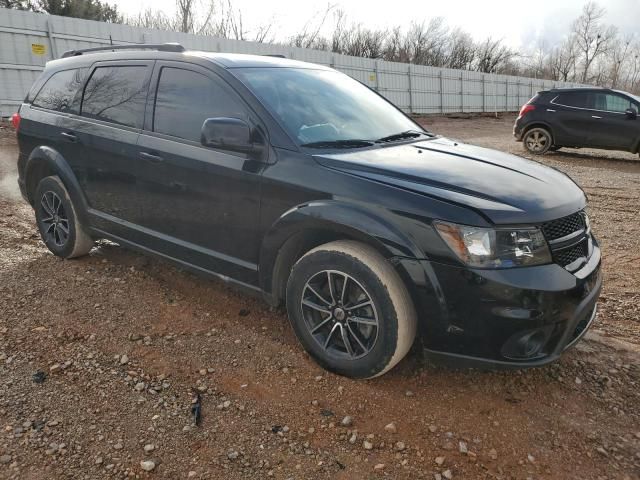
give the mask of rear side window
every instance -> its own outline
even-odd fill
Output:
[[[147,66],[110,66],[108,67],[99,67],[95,69],[85,88],[82,104],[82,115],[88,117],[137,128],[142,128],[148,83],[146,80]]]
[[[599,110],[614,112],[618,112],[622,113],[633,106],[634,106],[631,100],[625,98],[618,95],[602,93],[595,93],[595,108]]]
[[[74,69],[56,72],[48,79],[33,100],[32,105],[39,107],[61,112],[72,113],[79,113],[80,102],[79,101],[84,80],[85,69]]]
[[[202,124],[208,118],[218,117],[247,118],[246,110],[241,102],[229,88],[205,75],[193,71],[169,67],[163,67],[160,74],[156,96],[153,121],[153,131],[196,142],[200,142]]]
[[[560,93],[553,102],[557,104],[580,108],[593,108],[593,95],[589,92],[566,92],[564,93]]]

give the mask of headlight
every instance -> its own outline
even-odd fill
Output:
[[[495,229],[461,225],[441,222],[434,222],[435,227],[445,242],[462,261],[471,267],[482,268],[504,268],[535,265],[551,263],[551,257],[547,243],[541,231],[536,228],[499,228]]]

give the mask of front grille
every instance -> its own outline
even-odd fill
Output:
[[[567,248],[561,250],[553,251],[553,257],[556,263],[560,264],[562,266],[567,266],[575,261],[580,258],[588,256],[588,244],[586,240],[585,240],[574,246]]]
[[[554,244],[555,241],[579,231],[587,231],[587,226],[586,215],[582,210],[571,215],[542,224],[542,231],[545,237],[550,244],[551,251],[554,262],[566,268],[580,258],[588,258],[589,254],[589,242],[587,236],[583,236],[582,240],[578,243],[570,246],[566,246],[566,242],[561,241]]]
[[[572,215],[548,222],[542,225],[542,231],[548,241],[550,241],[558,239],[568,235],[576,231],[586,228],[585,215],[583,210]]]

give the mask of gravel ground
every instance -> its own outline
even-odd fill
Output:
[[[432,365],[415,353],[384,377],[369,381],[353,381],[321,371],[298,346],[284,314],[216,282],[183,272],[161,262],[103,242],[82,260],[62,261],[50,254],[39,240],[30,208],[20,199],[15,184],[16,147],[12,131],[0,132],[0,228],[0,479],[194,478],[357,479],[363,478],[490,479],[640,479],[640,358],[638,222],[640,164],[633,156],[612,152],[558,152],[538,159],[571,175],[589,193],[591,219],[604,250],[606,283],[594,332],[555,364],[535,370],[502,372],[456,371]],[[462,120],[427,118],[423,123],[436,132],[486,146],[522,153],[509,134],[513,119],[478,118]],[[195,426],[191,412],[196,393],[200,394],[201,423]]]

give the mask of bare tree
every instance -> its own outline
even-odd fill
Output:
[[[476,70],[481,72],[490,73],[494,73],[500,71],[500,67],[504,66],[509,61],[517,55],[499,40],[493,40],[492,38],[488,38],[478,45],[476,60]]]
[[[326,45],[326,39],[318,40],[322,29],[330,13],[335,9],[335,5],[328,3],[323,11],[316,12],[313,17],[308,20],[303,26],[300,32],[290,39],[290,43],[294,46],[304,48],[313,48],[317,47],[319,43]],[[318,48],[324,50],[325,48]]]
[[[605,15],[606,11],[593,1],[590,1],[584,5],[582,13],[574,22],[573,29],[582,65],[582,69],[581,82],[586,83],[589,77],[589,71],[594,61],[607,52],[611,44],[617,33],[615,27],[611,26],[607,27],[601,22]]]
[[[471,68],[476,57],[477,48],[470,34],[460,29],[456,29],[451,32],[449,42],[449,49],[446,62],[444,66],[455,69],[471,69]]]

